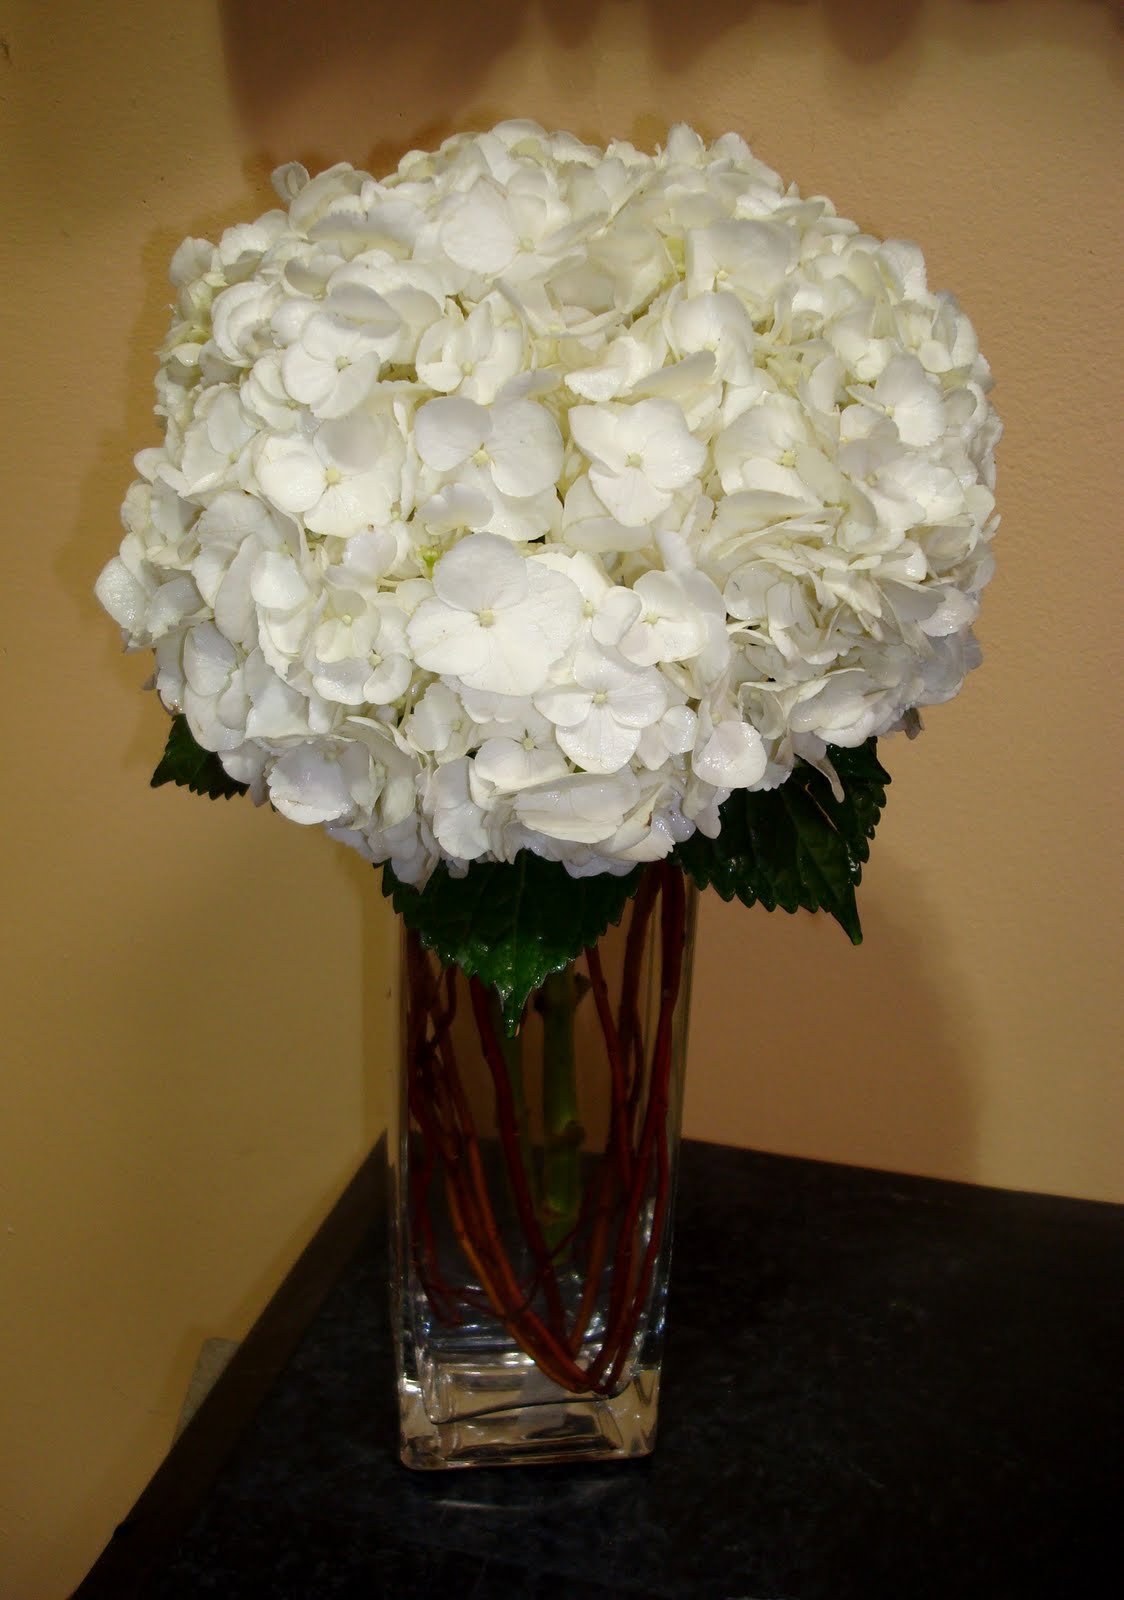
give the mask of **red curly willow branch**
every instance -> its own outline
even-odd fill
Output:
[[[441,975],[415,935],[407,934],[407,1095],[412,1127],[408,1203],[413,1266],[436,1318],[447,1324],[462,1321],[463,1308],[488,1309],[545,1375],[570,1393],[614,1394],[622,1381],[647,1305],[668,1219],[670,1196],[670,1089],[675,1047],[674,1015],[683,980],[686,898],[681,872],[661,862],[648,870],[633,901],[616,1011],[598,948],[584,952],[605,1060],[582,1065],[584,1071],[608,1078],[609,1123],[604,1152],[583,1158],[584,1193],[576,1224],[564,1240],[548,1245],[527,1148],[522,1097],[515,1093],[487,991],[477,978],[469,981],[475,1050],[487,1067],[498,1139],[482,1141],[456,1049],[457,975],[451,968]],[[660,940],[659,1001],[648,1060],[641,1014],[641,985],[648,932],[658,900]],[[470,1283],[450,1283],[442,1272],[433,1206],[440,1195]],[[595,1309],[607,1296],[607,1312],[589,1349]],[[502,1226],[499,1219],[509,1196],[513,1203]],[[484,1144],[498,1146],[491,1163]]]

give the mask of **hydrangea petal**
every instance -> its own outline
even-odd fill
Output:
[[[325,484],[325,468],[312,446],[302,439],[274,436],[266,441],[257,463],[258,480],[267,498],[282,511],[294,515],[302,514],[315,506],[323,492]]]
[[[491,276],[500,273],[510,264],[518,249],[518,241],[504,201],[495,190],[481,182],[473,186],[453,207],[441,228],[441,244],[451,260],[472,271]]]
[[[511,738],[499,737],[485,741],[476,752],[473,764],[478,775],[495,788],[505,793],[511,793],[563,776],[568,769],[560,750],[541,747]]]
[[[446,604],[471,611],[507,609],[523,602],[528,593],[532,569],[507,541],[489,533],[479,533],[462,540],[442,557],[435,568],[433,580],[435,593]]]
[[[449,606],[435,598],[423,602],[414,613],[407,627],[407,636],[416,661],[426,670],[463,676],[476,670],[487,657],[487,646],[478,619],[474,613]]]
[[[543,407],[531,401],[517,401],[498,405],[493,413],[492,426],[487,445],[494,481],[502,494],[526,498],[553,486],[561,470],[563,458],[563,443],[556,422]]]
[[[600,773],[615,773],[626,765],[636,750],[640,737],[639,729],[625,726],[605,707],[594,705],[580,724],[572,728],[559,728],[557,735],[559,746],[575,764],[585,770]]]
[[[761,736],[755,728],[741,721],[724,720],[717,725],[701,750],[697,750],[693,758],[694,771],[699,778],[719,788],[731,789],[752,787],[763,777],[767,764],[767,752]]]
[[[447,472],[458,466],[481,447],[491,430],[491,421],[485,408],[473,401],[454,396],[432,399],[419,409],[415,422],[414,441],[420,457],[429,466],[440,472]]]

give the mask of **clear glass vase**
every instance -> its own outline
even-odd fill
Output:
[[[653,1449],[660,1379],[693,944],[695,893],[679,870],[662,863],[648,867],[620,925],[531,994],[516,1038],[506,1038],[494,994],[456,968],[443,969],[409,930],[402,933],[403,1047],[396,1125],[391,1132],[392,1216],[392,1309],[397,1351],[402,1461],[418,1469],[642,1456]]]

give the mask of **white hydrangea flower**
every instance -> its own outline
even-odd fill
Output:
[[[285,388],[294,401],[308,406],[314,416],[321,418],[343,417],[360,406],[371,392],[379,376],[381,361],[377,338],[366,325],[351,322],[337,315],[322,312],[311,315],[301,330],[298,340],[288,347],[282,359],[281,372]],[[389,329],[396,327],[399,320],[387,308]]]
[[[659,720],[668,707],[668,694],[661,674],[652,667],[637,667],[615,651],[604,649],[591,636],[580,643],[562,683],[540,690],[535,696],[535,707],[555,728],[558,745],[580,770],[613,774],[626,765],[637,750],[641,731]]]
[[[609,514],[625,525],[634,527],[648,524],[672,503],[672,491],[691,483],[706,462],[706,445],[691,435],[680,407],[672,400],[652,399],[626,405],[575,406],[568,417],[574,440],[590,460],[589,481]]]
[[[483,735],[460,694],[444,682],[438,681],[430,684],[413,708],[402,729],[405,739],[412,748],[441,762],[459,758],[480,744]]]
[[[705,782],[719,788],[730,790],[741,787],[753,788],[764,775],[767,763],[767,753],[760,732],[740,718],[726,718],[711,726],[709,717],[703,717],[705,739],[696,746],[692,764],[695,774]]]
[[[337,825],[354,826],[370,813],[376,797],[376,780],[370,752],[363,741],[321,738],[301,743],[277,758],[268,772],[269,799],[282,814],[305,825],[332,823]]]
[[[309,532],[345,536],[389,520],[400,487],[404,449],[395,428],[386,417],[355,413],[323,423],[309,439],[289,434],[264,439],[257,464],[257,475],[264,497],[285,514],[301,517]]]
[[[641,575],[631,588],[617,586],[605,596],[592,623],[593,636],[602,645],[615,647],[624,658],[638,665],[649,666],[660,662],[683,661],[699,654],[707,642],[708,632],[706,619],[690,597],[682,580],[674,572],[652,571]]]
[[[416,367],[419,381],[441,394],[457,393],[462,397],[487,406],[505,385],[520,372],[524,356],[524,335],[509,306],[500,296],[491,295],[466,316],[455,304],[443,319],[428,326],[418,345]]]
[[[414,668],[405,639],[406,618],[390,595],[377,595],[369,602],[358,592],[336,587],[328,593],[327,604],[318,614],[305,657],[315,691],[325,699],[356,707],[390,705],[404,696],[412,680]]]
[[[425,797],[425,804],[436,841],[447,856],[460,862],[476,860],[490,853],[492,841],[487,807],[478,803],[470,791],[469,778],[471,763],[467,757],[460,757],[437,768],[428,781]]]
[[[608,776],[586,773],[574,774],[523,789],[515,798],[514,811],[517,818],[534,834],[565,843],[597,845],[612,837],[623,824],[626,816],[636,801],[639,785],[634,775],[628,769]]]
[[[191,628],[183,640],[183,709],[194,737],[206,748],[214,750],[232,750],[243,744],[249,704],[243,679],[243,662],[237,650],[219,631],[213,622],[203,622]]]
[[[249,472],[249,447],[256,434],[256,429],[236,390],[221,385],[207,391],[197,404],[192,422],[185,430],[180,468],[184,498],[201,502],[212,493],[244,484]]]
[[[562,465],[563,445],[556,423],[543,407],[525,399],[501,402],[489,409],[467,398],[436,398],[420,408],[415,421],[414,442],[423,463],[440,473],[451,473],[470,460],[484,468],[499,494],[519,498],[528,498],[554,486]]]
[[[255,798],[338,838],[420,886],[442,859],[456,872],[530,848],[584,876],[661,858],[697,828],[713,836],[732,790],[777,787],[801,759],[838,784],[830,752],[916,722],[916,708],[950,698],[979,658],[971,630],[992,566],[994,452],[1001,428],[987,397],[992,378],[971,324],[951,295],[932,292],[916,246],[871,238],[820,197],[801,198],[731,133],[710,145],[681,127],[653,157],[623,141],[600,150],[523,120],[410,154],[381,181],[342,162],[313,179],[296,163],[274,174],[281,206],[211,242],[186,239],[171,262],[175,301],[155,387],[164,443],[140,453],[123,510],[124,540],[95,587],[131,649],[154,649],[156,691]]]
[[[532,693],[544,683],[553,664],[564,655],[575,635],[581,616],[581,593],[566,577],[518,554],[507,541],[483,532],[462,540],[438,562],[434,570],[432,598],[422,602],[408,623],[407,634],[416,662],[430,671],[457,677],[468,687],[505,694]]]
[[[486,783],[494,793],[512,794],[529,787],[563,777],[570,770],[565,755],[556,738],[553,726],[545,716],[533,713],[518,719],[518,728],[486,739],[477,748],[473,762],[473,787]]]

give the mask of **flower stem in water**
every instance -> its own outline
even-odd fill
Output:
[[[543,1019],[543,1101],[544,1135],[542,1197],[543,1236],[552,1252],[575,1230],[581,1202],[581,1149],[585,1135],[579,1114],[574,1046],[574,1015],[583,990],[579,985],[573,963],[546,978],[536,1002]]]

